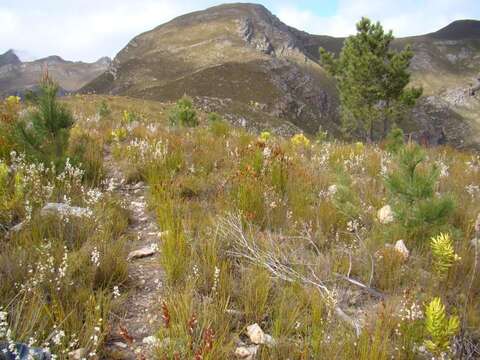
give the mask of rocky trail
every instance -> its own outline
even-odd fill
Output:
[[[160,325],[161,317],[158,311],[158,305],[161,301],[163,279],[164,277],[158,256],[158,240],[161,235],[157,226],[154,214],[148,211],[146,200],[146,195],[149,187],[142,182],[134,184],[127,184],[115,161],[107,148],[104,162],[107,173],[107,178],[114,190],[127,205],[130,211],[130,222],[127,232],[129,253],[128,257],[129,265],[129,281],[131,289],[120,316],[113,321],[114,325],[108,341],[107,349],[108,359],[149,359],[155,339],[153,336]]]

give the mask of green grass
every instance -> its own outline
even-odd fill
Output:
[[[159,346],[154,350],[157,359],[186,358],[220,359],[233,357],[239,339],[247,343],[246,327],[256,322],[275,339],[275,346],[259,348],[258,359],[317,359],[414,359],[426,356],[418,351],[426,339],[424,312],[426,303],[440,296],[448,314],[458,314],[462,332],[477,345],[480,338],[479,298],[480,282],[470,241],[475,236],[473,225],[479,211],[480,162],[476,154],[443,147],[424,149],[426,157],[419,167],[418,181],[433,164],[443,170],[426,197],[436,199],[447,195],[455,200],[451,211],[432,220],[432,225],[409,228],[403,217],[394,217],[393,223],[381,224],[376,212],[388,203],[396,211],[408,212],[400,194],[387,186],[386,176],[405,178],[398,165],[399,159],[378,145],[352,144],[324,140],[298,146],[289,139],[273,135],[267,139],[219,121],[210,122],[206,113],[198,111],[199,126],[195,128],[169,126],[168,113],[173,105],[111,97],[83,96],[65,100],[82,119],[71,144],[89,136],[88,147],[110,145],[116,163],[131,181],[142,180],[149,184],[149,206],[155,211],[161,232],[159,261],[167,275],[163,298],[154,310],[168,318],[158,330]],[[68,334],[76,333],[85,346],[93,346],[86,340],[93,327],[78,320],[100,303],[105,323],[119,302],[111,296],[113,285],[124,286],[126,274],[122,236],[128,218],[113,195],[106,195],[108,202],[94,206],[94,218],[76,225],[50,222],[28,227],[11,241],[3,241],[0,274],[14,274],[1,293],[0,304],[9,308],[9,322],[21,340],[27,339],[35,328],[41,329],[44,338],[54,324],[67,324]],[[62,291],[63,299],[56,300],[62,307],[44,303],[42,308],[35,296],[26,298],[14,309],[15,283],[27,283],[26,267],[41,257],[31,244],[43,244],[46,233],[51,240],[55,266],[62,260],[64,243],[68,246],[72,264],[67,275],[80,285],[79,292]],[[432,265],[433,258],[429,238],[445,231],[450,235],[455,253],[462,259],[451,266],[447,275],[440,283]],[[66,180],[55,185],[54,197],[60,199],[66,194],[77,205],[86,205],[77,181]],[[102,175],[100,160],[93,150],[87,158],[92,176],[79,183],[86,187],[97,184]],[[408,258],[401,257],[391,246],[402,238],[411,253]],[[92,121],[102,101],[106,101],[111,111],[100,120]],[[124,109],[139,114],[136,121],[126,125],[122,120]],[[94,247],[100,252],[102,261],[98,269],[91,265],[91,255]],[[12,208],[18,220],[25,217],[25,205],[21,202]],[[37,208],[46,200],[33,191],[28,195]],[[358,335],[345,317],[359,321],[362,331]],[[112,137],[112,130],[125,129],[123,137]],[[422,206],[415,197],[410,210]],[[369,292],[354,284],[352,280],[365,284]],[[42,309],[51,313],[51,318],[40,316]],[[415,220],[416,213],[408,213],[408,220]],[[82,315],[69,315],[74,307]],[[35,211],[31,222],[39,221]],[[339,308],[346,314],[339,318]]]

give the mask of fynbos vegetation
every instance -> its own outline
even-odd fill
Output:
[[[0,357],[26,359],[355,359],[472,359],[480,357],[480,279],[478,275],[480,235],[480,161],[478,153],[456,150],[447,146],[427,148],[405,138],[400,122],[422,91],[409,86],[408,66],[413,54],[409,49],[398,52],[391,50],[392,34],[385,34],[381,26],[364,19],[358,24],[358,34],[348,39],[338,60],[323,52],[324,62],[337,79],[342,101],[342,117],[350,135],[365,142],[343,142],[321,132],[316,139],[300,132],[284,137],[269,129],[257,132],[231,125],[223,116],[197,108],[194,101],[186,96],[171,104],[111,96],[79,95],[57,99],[58,86],[46,77],[34,102],[28,104],[16,97],[7,97],[0,106]]]

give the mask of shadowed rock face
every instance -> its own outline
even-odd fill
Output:
[[[77,90],[107,70],[111,62],[109,58],[102,58],[94,63],[75,62],[67,61],[58,56],[52,56],[34,61],[28,62],[22,62],[12,50],[10,50],[0,56],[0,95],[3,96],[11,94],[21,94],[27,90],[31,89],[35,89],[44,71],[47,69],[54,79],[58,81],[63,92],[69,92]]]

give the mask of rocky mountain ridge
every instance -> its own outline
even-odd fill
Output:
[[[82,91],[123,95],[163,101],[173,101],[185,94],[194,97],[200,105],[208,103],[208,99],[216,99],[213,103],[221,103],[223,99],[231,102],[230,109],[218,108],[221,113],[235,112],[255,124],[261,123],[263,118],[270,117],[286,121],[312,134],[321,128],[335,135],[339,131],[338,102],[334,80],[327,75],[319,63],[319,46],[338,54],[345,39],[311,34],[293,28],[283,23],[264,6],[253,4],[227,4],[184,15],[135,37],[118,53],[108,71],[87,85]],[[480,21],[466,20],[455,22],[436,32],[420,36],[396,39],[393,46],[402,47],[410,43],[416,54],[412,62],[413,82],[425,88],[425,96],[415,111],[415,121],[406,126],[406,130],[415,134],[428,133],[432,144],[436,142],[439,134],[448,129],[447,140],[459,147],[473,144],[472,134],[480,134],[480,120],[475,110],[480,108],[478,100],[468,96],[469,85],[480,67]]]
[[[44,71],[46,70],[58,81],[63,93],[76,91],[108,69],[111,63],[111,59],[107,57],[103,57],[93,63],[78,62],[68,61],[56,55],[32,61],[22,62],[12,49],[0,55],[0,95],[22,94],[27,90],[35,89]]]

